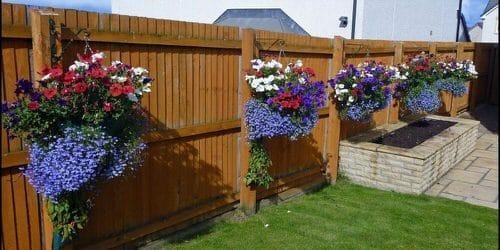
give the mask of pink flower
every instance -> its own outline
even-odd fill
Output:
[[[28,109],[32,111],[35,111],[39,109],[40,105],[37,101],[33,101],[28,104]]]
[[[104,106],[103,108],[105,112],[109,112],[112,111],[113,107],[111,103],[107,102],[106,103],[105,101]]]
[[[123,94],[128,95],[126,94],[133,93],[135,89],[134,88],[132,85],[126,84],[128,85],[124,85],[122,90]]]

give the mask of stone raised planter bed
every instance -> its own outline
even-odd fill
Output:
[[[456,122],[436,135],[411,148],[406,148],[384,145],[373,142],[381,137],[406,126],[415,120],[401,122],[380,127],[355,136],[340,142],[339,154],[340,158],[339,165],[340,173],[356,183],[385,190],[389,190],[406,193],[420,194],[425,191],[451,168],[472,151],[475,145],[477,138],[479,122],[477,121],[458,118],[437,116],[432,115],[425,118],[437,120]]]

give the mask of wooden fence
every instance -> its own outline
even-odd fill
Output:
[[[317,72],[317,79],[325,81],[336,73],[344,63],[357,63],[370,58],[397,65],[407,54],[423,51],[453,55],[460,59],[474,59],[480,73],[479,79],[473,81],[470,94],[460,102],[460,110],[475,105],[488,97],[483,88],[488,76],[492,44],[411,42],[335,39],[319,38],[264,31],[244,30],[232,27],[61,9],[33,10],[24,5],[2,4],[2,101],[14,99],[14,83],[21,78],[37,80],[36,70],[42,65],[51,63],[50,29],[49,19],[53,19],[62,39],[62,45],[56,42],[55,52],[59,52],[82,28],[89,30],[92,48],[106,53],[105,63],[115,60],[147,68],[155,80],[150,95],[146,95],[141,104],[150,113],[153,130],[144,136],[148,144],[145,165],[139,169],[135,176],[126,176],[101,185],[88,224],[71,247],[78,248],[111,248],[123,246],[157,232],[168,230],[172,231],[241,206],[245,211],[254,212],[257,201],[284,192],[296,192],[310,185],[335,180],[337,173],[338,151],[339,140],[373,127],[397,121],[399,116],[398,103],[377,113],[369,124],[355,124],[339,121],[334,104],[321,110],[319,124],[308,137],[292,142],[282,138],[270,140],[267,144],[273,163],[270,171],[275,180],[269,189],[251,189],[241,181],[248,168],[248,146],[245,139],[246,129],[242,121],[242,105],[250,96],[243,77],[249,66],[249,60],[256,56],[279,56],[282,63],[300,58]],[[19,139],[7,140],[6,132],[2,130],[2,249],[50,249],[51,229],[42,201],[20,172],[19,168],[28,163],[25,149]],[[63,65],[67,67],[78,53],[83,52],[83,43],[75,40],[63,54]]]

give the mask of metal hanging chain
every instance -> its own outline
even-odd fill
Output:
[[[92,55],[94,53],[91,47],[89,42],[90,40],[90,32],[87,30],[85,30],[84,33],[84,43],[85,41],[84,55],[85,53],[86,55],[89,50]]]

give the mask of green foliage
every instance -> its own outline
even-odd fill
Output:
[[[82,191],[76,191],[62,195],[57,202],[47,200],[47,206],[48,214],[53,224],[54,232],[61,236],[63,244],[72,241],[77,235],[77,230],[83,229],[88,220],[88,216],[91,206],[90,200],[85,197]]]
[[[268,153],[267,152],[262,140],[258,140],[256,141],[250,141],[250,153],[249,170],[245,178],[247,185],[253,185],[262,186],[268,188],[270,184],[273,180],[269,174],[268,169],[272,163]]]

